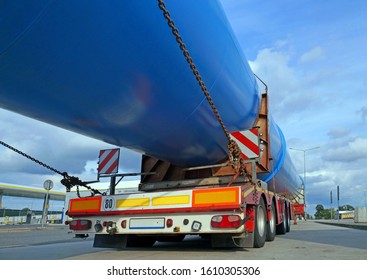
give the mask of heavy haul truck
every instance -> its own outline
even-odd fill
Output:
[[[142,156],[139,190],[115,195],[115,177],[127,175],[99,169],[100,174],[111,177],[111,186],[107,194],[98,192],[79,179],[58,171],[64,177],[62,181],[69,191],[72,187],[83,186],[91,190],[91,196],[71,199],[67,213],[72,219],[68,224],[78,237],[85,237],[91,233],[95,234],[94,247],[152,246],[156,241],[180,241],[187,235],[199,235],[210,240],[213,247],[263,247],[266,241],[273,241],[276,234],[285,234],[290,229],[294,206],[300,209],[302,183],[287,152],[285,137],[269,113],[267,86],[262,94],[257,83],[264,84],[251,70],[219,2],[211,0],[164,1],[36,1],[7,1],[0,13],[6,32],[0,33],[0,61],[1,107],[59,127],[95,138],[111,144],[140,152]]]

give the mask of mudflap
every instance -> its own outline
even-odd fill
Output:
[[[116,234],[116,235],[96,234],[94,238],[94,242],[93,247],[106,248],[112,248],[123,249],[127,247],[127,235]]]
[[[245,232],[239,235],[225,234],[212,234],[211,237],[211,247],[214,248],[253,248],[253,242],[252,233],[249,233]]]

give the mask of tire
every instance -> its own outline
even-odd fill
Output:
[[[266,239],[267,235],[266,231],[267,222],[266,224],[267,218],[265,204],[263,198],[262,199],[261,197],[260,202],[256,207],[255,212],[255,219],[254,240],[254,248],[260,248],[264,246]]]
[[[266,241],[272,241],[275,239],[276,231],[276,218],[275,205],[273,201],[271,207],[270,219],[267,223],[267,227]]]
[[[285,206],[284,204],[284,209],[282,214],[283,216],[283,222],[276,226],[276,233],[282,235],[286,234],[287,227],[286,222],[287,217],[286,216],[286,211]]]
[[[287,208],[286,213],[286,232],[290,232],[291,223],[290,218],[290,210],[291,209]]]

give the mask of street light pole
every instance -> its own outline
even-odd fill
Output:
[[[306,185],[306,152],[309,151],[314,150],[320,148],[320,146],[316,146],[316,147],[305,149],[288,148],[291,150],[302,151],[303,153],[304,161],[304,165],[303,185],[304,203],[305,211],[306,209],[306,191],[305,193]]]

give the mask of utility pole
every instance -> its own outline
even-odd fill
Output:
[[[315,147],[306,149],[302,149],[290,148],[288,149],[293,150],[302,151],[303,153],[304,158],[303,163],[304,163],[303,174],[304,172],[303,179],[303,187],[304,201],[305,213],[306,211],[306,190],[305,192],[306,186],[306,152],[312,150],[320,148],[320,146]]]
[[[337,212],[338,210],[337,215],[338,217],[337,218],[339,223],[339,198],[340,200],[339,191],[339,184],[337,187]]]
[[[330,220],[332,220],[332,211],[333,213],[332,209],[333,211],[332,206],[332,191],[330,191]]]

